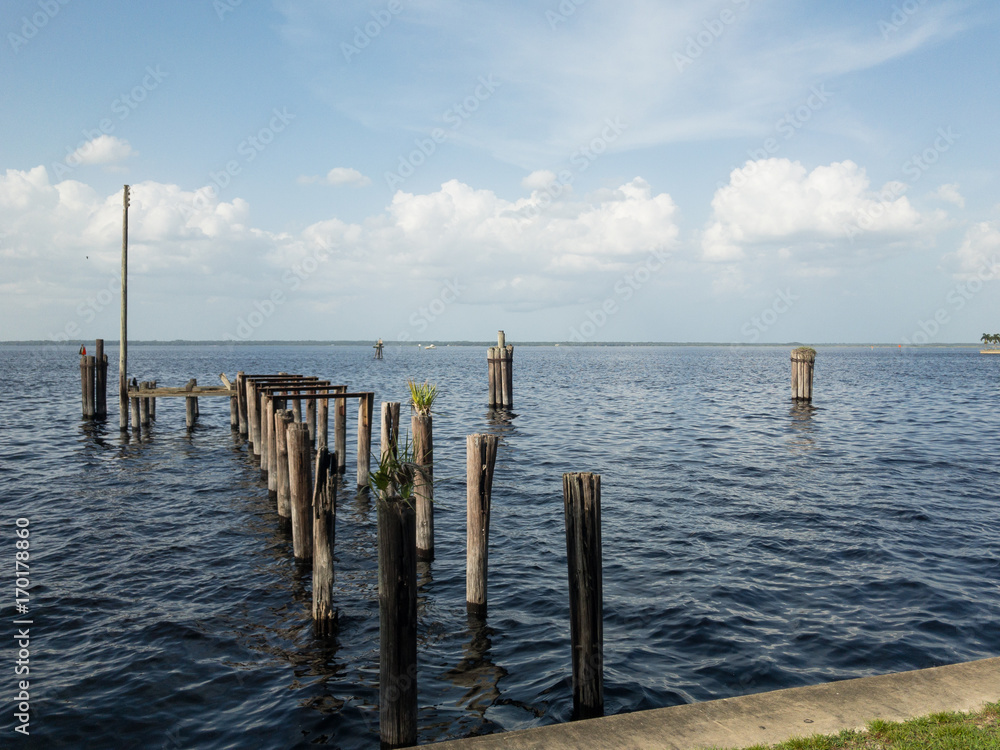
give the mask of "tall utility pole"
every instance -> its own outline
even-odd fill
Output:
[[[129,185],[124,185],[123,200],[122,258],[121,263],[121,302],[120,335],[119,380],[119,415],[120,431],[127,432],[129,407],[127,392],[128,387],[127,380],[127,256],[128,232]]]

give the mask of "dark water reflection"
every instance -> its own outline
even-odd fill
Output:
[[[606,711],[616,713],[1000,654],[1000,470],[994,458],[998,436],[996,362],[970,351],[820,350],[812,408],[790,402],[788,349],[516,347],[515,411],[488,410],[481,348],[387,349],[380,363],[367,347],[135,347],[130,353],[136,377],[173,385],[216,382],[219,371],[294,371],[324,376],[405,404],[407,378],[436,382],[443,391],[434,418],[436,560],[419,571],[420,742],[566,721],[572,712],[561,477],[564,470],[602,473]],[[7,346],[0,364],[0,475],[4,529],[21,516],[31,520],[34,722],[26,747],[372,747],[377,738],[378,616],[374,503],[354,486],[354,421],[348,409],[348,467],[338,486],[335,598],[339,623],[332,638],[315,638],[310,621],[310,572],[292,560],[290,537],[243,442],[231,435],[226,399],[202,399],[200,424],[186,431],[183,399],[159,400],[156,421],[140,442],[119,436],[116,412],[108,423],[80,421],[75,349]],[[465,606],[465,437],[478,431],[499,435],[491,525],[489,611],[485,621],[468,619]]]

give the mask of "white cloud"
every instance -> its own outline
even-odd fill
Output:
[[[981,280],[1000,278],[1000,222],[990,221],[977,223],[968,229],[958,250],[945,257],[957,265],[956,278],[969,279],[977,277]]]
[[[850,160],[814,168],[810,173],[801,163],[779,158],[747,162],[731,173],[729,184],[719,189],[712,200],[713,217],[702,237],[703,258],[712,261],[734,261],[745,257],[747,248],[766,243],[793,241],[801,246],[830,246],[847,242],[858,235],[864,235],[867,241],[893,239],[931,228],[944,218],[940,213],[920,214],[903,194],[907,186],[890,182],[878,192],[872,191],[865,170]]]
[[[942,184],[938,189],[935,194],[940,199],[954,204],[961,208],[965,208],[965,200],[959,191],[959,187],[958,183]]]
[[[339,186],[344,185],[353,185],[359,187],[365,187],[371,185],[371,179],[356,169],[345,167],[335,167],[329,171],[325,177],[303,175],[298,178],[299,184],[313,184],[321,181],[329,185]]]
[[[138,154],[127,141],[105,134],[103,134],[85,143],[67,157],[66,163],[72,166],[79,165],[114,164]]]
[[[534,171],[525,177],[521,182],[522,187],[531,191],[543,189],[556,181],[557,177],[555,173],[550,170],[543,169]]]
[[[670,247],[677,239],[676,207],[669,194],[655,194],[646,182],[637,177],[616,189],[601,191],[578,201],[553,201],[542,191],[511,201],[452,179],[430,194],[396,193],[387,209],[357,224],[329,217],[295,234],[269,232],[252,226],[249,204],[239,198],[223,203],[207,188],[192,192],[171,184],[145,182],[132,185],[130,216],[130,288],[137,288],[136,310],[162,310],[150,319],[180,325],[172,310],[201,322],[196,336],[216,339],[232,328],[232,314],[279,289],[289,292],[289,272],[319,248],[329,248],[331,257],[294,294],[304,314],[324,313],[370,294],[372,287],[386,289],[385,315],[396,306],[403,321],[411,311],[413,285],[457,278],[471,291],[461,299],[464,304],[497,304],[520,310],[559,306],[604,293],[607,282],[645,258],[654,249]],[[86,184],[71,179],[52,185],[44,166],[27,171],[11,170],[0,176],[0,226],[5,227],[0,253],[8,277],[17,281],[0,302],[0,319],[62,330],[64,320],[76,321],[76,307],[117,274],[120,260],[121,192],[103,196]]]

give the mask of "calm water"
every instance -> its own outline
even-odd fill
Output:
[[[483,347],[390,348],[379,363],[367,347],[136,347],[130,353],[130,374],[169,385],[218,383],[218,373],[291,371],[323,376],[404,403],[406,378],[429,379],[444,391],[435,410],[437,560],[421,569],[419,673],[420,743],[567,721],[572,711],[561,475],[565,470],[602,473],[607,713],[624,712],[1000,655],[1000,418],[996,359],[967,350],[900,353],[896,350],[822,349],[817,360],[815,409],[791,407],[788,349],[515,347],[515,417],[499,419],[485,407],[485,351]],[[17,747],[98,748],[377,747],[378,619],[373,502],[354,492],[353,404],[348,426],[348,480],[338,494],[336,599],[341,629],[331,642],[313,639],[309,617],[311,576],[292,561],[290,543],[244,444],[230,433],[227,401],[203,398],[201,424],[188,435],[181,400],[161,399],[150,441],[122,443],[113,392],[111,429],[81,422],[76,348],[3,346],[0,364],[0,470],[4,558],[13,561],[15,518],[30,518],[32,735]],[[502,435],[495,477],[490,555],[490,611],[485,626],[467,620],[464,601],[464,439],[484,430]],[[14,649],[8,646],[2,689],[12,699]],[[2,746],[13,746],[11,700],[5,699]],[[9,638],[14,616],[11,586],[3,610]]]

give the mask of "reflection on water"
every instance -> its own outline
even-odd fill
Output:
[[[791,420],[789,424],[791,433],[787,442],[790,452],[802,452],[814,450],[816,446],[813,435],[815,427],[813,423],[813,415],[816,409],[810,402],[794,401],[789,413]]]
[[[491,652],[492,641],[495,631],[487,625],[484,619],[470,614],[467,619],[467,640],[462,646],[462,658],[454,668],[447,671],[441,676],[464,691],[458,703],[465,706],[476,722],[472,734],[478,734],[492,730],[492,722],[488,722],[485,716],[486,712],[500,698],[499,681],[507,675],[507,671],[493,662]]]

